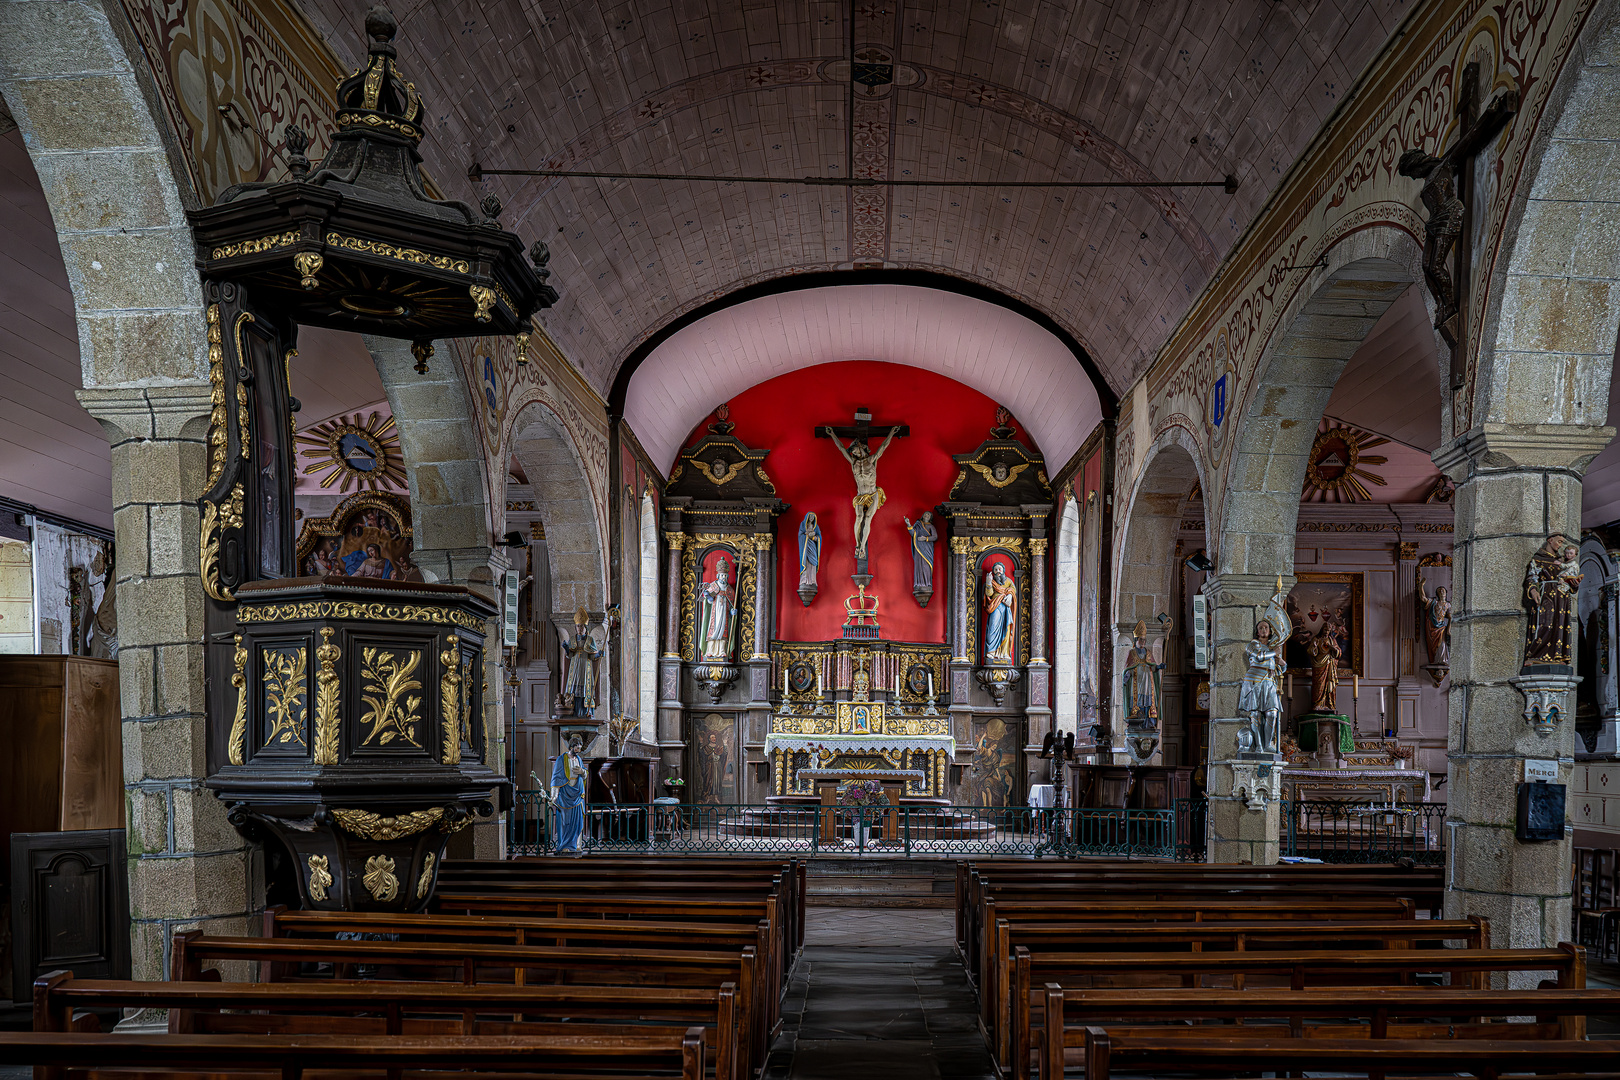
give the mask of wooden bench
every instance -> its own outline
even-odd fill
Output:
[[[1033,862],[1029,860],[966,860],[956,863],[956,900],[958,916],[958,942],[966,946],[965,922],[969,909],[979,903],[978,889],[983,878],[992,877],[1012,886],[1021,881],[1056,880],[1079,876],[1087,879],[1123,881],[1134,887],[1137,883],[1158,880],[1203,882],[1213,891],[1248,883],[1279,882],[1305,884],[1313,882],[1384,884],[1402,886],[1418,905],[1428,907],[1437,918],[1444,887],[1443,869],[1392,865],[1283,864],[1260,867],[1232,864],[1199,865],[1106,861]]]
[[[172,943],[171,981],[194,982],[204,979],[204,962],[246,961],[259,964],[262,979],[286,975],[287,965],[326,964],[334,966],[369,964],[410,974],[396,981],[459,981],[468,985],[499,980],[515,985],[532,985],[537,977],[554,985],[673,986],[718,988],[729,981],[737,987],[740,1060],[761,1064],[775,1027],[765,1003],[776,998],[775,992],[761,995],[756,956],[752,947],[737,952],[601,949],[466,942],[416,942],[208,937],[197,931],[175,933]],[[368,984],[380,988],[394,981],[379,979]]]
[[[1205,902],[1129,900],[1061,902],[1000,901],[990,897],[985,903],[986,926],[993,927],[1003,918],[1010,922],[1119,923],[1283,922],[1305,920],[1355,921],[1359,922],[1411,920],[1415,913],[1410,901],[1382,900],[1340,903],[1325,901],[1302,900],[1295,903],[1226,897]],[[978,985],[981,1001],[981,1014],[987,1028],[991,1025],[993,1001],[1005,994],[1005,974],[1011,959],[996,953],[996,934],[978,933],[979,950],[969,954],[969,972]]]
[[[768,972],[786,972],[792,952],[776,894],[756,900],[729,899],[708,901],[694,895],[667,897],[642,894],[616,895],[604,887],[598,892],[553,892],[540,889],[493,889],[489,891],[464,891],[442,888],[433,900],[433,911],[447,915],[495,915],[548,916],[552,918],[618,918],[654,921],[699,921],[703,923],[754,923],[762,918],[771,926],[771,951],[762,959]]]
[[[1014,888],[985,888],[978,891],[978,901],[967,916],[965,925],[972,975],[977,978],[977,961],[985,949],[986,930],[994,927],[998,909],[1005,918],[1011,912],[1057,911],[1068,906],[1079,912],[1082,905],[1207,904],[1291,904],[1305,911],[1343,910],[1350,918],[1367,919],[1416,917],[1416,904],[1409,898],[1385,896],[1327,896],[1304,886],[1279,892],[1269,888],[1254,890],[1245,887],[1162,890],[1151,885],[1141,890],[1123,881],[1106,890],[1030,894]]]
[[[1471,988],[1484,989],[1486,976],[1497,972],[1549,971],[1558,989],[1583,989],[1586,981],[1585,949],[1566,943],[1555,949],[1493,950],[1407,950],[1118,954],[1032,954],[1025,948],[1015,949],[1009,1018],[997,1009],[992,1047],[999,1061],[1012,1063],[1017,1080],[1027,1078],[1033,1025],[1032,1006],[1043,1005],[1045,984],[1078,989],[1095,980],[1132,979],[1135,986],[1143,982],[1197,987],[1204,978],[1231,980],[1241,992],[1243,977],[1254,975],[1288,980],[1290,990],[1303,990],[1309,982],[1321,987],[1411,983],[1419,975],[1450,975],[1455,983],[1467,976]]]
[[[332,938],[339,933],[370,933],[390,936],[398,940],[485,941],[541,945],[587,945],[595,947],[641,947],[695,949],[702,951],[741,949],[752,945],[759,956],[768,956],[771,942],[768,923],[692,923],[568,918],[564,919],[430,914],[355,913],[291,910],[278,905],[267,908],[262,917],[263,936]]]
[[[53,972],[35,981],[33,1003],[34,1030],[44,1032],[99,1031],[97,1018],[75,1014],[80,1009],[167,1009],[171,1034],[262,1035],[504,1035],[681,1036],[692,1027],[702,1027],[707,1059],[713,1063],[715,1080],[743,1080],[738,1057],[738,1028],[734,984],[728,982],[717,989],[550,986],[468,986],[444,983],[340,983],[323,984],[188,982],[141,982],[75,979],[70,972]]]
[[[1486,919],[1476,917],[1464,920],[1398,920],[1368,921],[1271,919],[1267,921],[1171,922],[1146,923],[1016,922],[998,918],[988,960],[995,970],[985,981],[986,993],[998,995],[1011,985],[1014,949],[1021,946],[1036,954],[1051,952],[1174,952],[1241,951],[1278,948],[1347,949],[1441,947],[1454,942],[1467,949],[1489,948],[1489,925]]]
[[[1330,988],[1293,991],[1251,990],[1066,990],[1053,983],[1044,988],[1044,1022],[1039,1040],[1039,1080],[1062,1080],[1063,1069],[1083,1065],[1087,1029],[1105,1021],[1131,1021],[1175,1025],[1148,1030],[1108,1028],[1111,1037],[1163,1036],[1173,1038],[1396,1038],[1585,1039],[1587,1016],[1620,1016],[1620,991],[1604,989],[1548,989],[1529,991],[1461,990],[1437,987]],[[1531,1022],[1485,1023],[1486,1018],[1535,1017]],[[1218,1027],[1201,1021],[1222,1021]]]
[[[0,1032],[0,1060],[15,1065],[46,1066],[38,1080],[58,1080],[66,1070],[95,1069],[98,1076],[116,1076],[123,1072],[174,1077],[178,1074],[205,1074],[211,1078],[239,1075],[299,1080],[307,1069],[329,1077],[415,1070],[455,1069],[463,1080],[484,1073],[516,1072],[542,1076],[610,1078],[657,1077],[704,1080],[705,1056],[702,1028],[692,1028],[675,1038],[662,1034],[635,1035],[501,1036],[357,1036],[131,1035],[43,1032]]]
[[[529,877],[542,878],[595,873],[615,880],[622,875],[654,870],[676,875],[713,872],[729,875],[735,880],[747,875],[769,877],[780,873],[784,892],[784,913],[789,925],[789,940],[795,950],[803,945],[807,869],[807,861],[803,859],[776,861],[736,856],[628,856],[594,855],[585,860],[551,856],[529,857],[505,861],[451,861],[441,864],[439,884],[456,886],[479,881],[501,882]]]
[[[441,890],[433,901],[434,913],[565,918],[636,919],[652,921],[726,923],[766,921],[771,929],[771,949],[761,957],[761,971],[767,974],[768,984],[784,985],[790,950],[777,899],[774,895],[758,900],[705,900],[687,897],[657,897],[613,895],[606,892],[576,893],[552,893],[536,890],[467,891]],[[778,1007],[773,1003],[770,1016],[774,1022]]]
[[[1607,1078],[1620,1077],[1620,1056],[1607,1041],[1550,1040],[1519,1043],[1493,1040],[1311,1039],[1181,1038],[1139,1035],[1116,1038],[1100,1027],[1087,1030],[1085,1057],[1085,1080],[1106,1080],[1121,1074],[1193,1073],[1225,1077],[1252,1076],[1267,1072],[1329,1071],[1334,1074],[1380,1077],[1399,1072],[1448,1075],[1467,1073],[1494,1080],[1502,1076],[1548,1074]]]

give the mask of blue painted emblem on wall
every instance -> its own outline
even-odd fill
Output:
[[[1224,374],[1214,383],[1211,399],[1211,423],[1218,428],[1223,422],[1227,407],[1227,398],[1228,376]]]

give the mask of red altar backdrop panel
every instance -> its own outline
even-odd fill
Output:
[[[950,455],[970,452],[991,435],[997,402],[945,376],[913,367],[874,361],[847,361],[801,369],[758,384],[729,401],[736,436],[749,446],[772,451],[764,465],[781,498],[792,506],[778,525],[777,638],[793,641],[819,641],[840,637],[846,598],[854,594],[853,509],[854,482],[848,465],[829,440],[813,437],[815,427],[852,425],[856,407],[869,406],[873,425],[909,424],[910,436],[896,439],[878,465],[878,478],[887,500],[876,516],[869,541],[869,568],[874,578],[868,594],[880,597],[879,619],[883,639],[944,643],[946,630],[945,574],[948,553],[943,534],[935,549],[934,595],[925,610],[912,597],[913,565],[906,521],[946,500],[957,472]],[[818,595],[807,609],[799,597],[798,527],[808,511],[816,512],[823,536]],[[688,447],[704,434],[711,415],[693,431]],[[1015,438],[1032,445],[1014,418]],[[875,453],[881,440],[869,443]]]

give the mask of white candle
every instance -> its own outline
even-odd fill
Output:
[[[897,669],[896,671],[894,685],[895,687],[894,694],[897,701],[901,694],[901,678]]]
[[[782,671],[783,677],[783,696],[785,700],[789,695],[789,666],[784,658]]]
[[[930,667],[927,673],[928,694],[931,701],[935,697],[934,684],[932,669]]]
[[[1380,701],[1380,711],[1381,717],[1385,712],[1385,688],[1381,686],[1379,689]]]
[[[823,660],[817,665],[816,680],[816,694],[819,699],[822,695],[823,691],[822,687],[823,679],[823,669],[825,661]]]

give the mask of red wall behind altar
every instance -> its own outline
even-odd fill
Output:
[[[873,361],[852,361],[826,364],[785,374],[752,387],[729,402],[735,436],[751,447],[771,450],[763,466],[790,510],[778,520],[777,638],[796,641],[828,640],[841,636],[845,598],[853,594],[853,480],[849,467],[829,440],[815,438],[812,430],[823,425],[850,426],[857,406],[870,406],[874,425],[909,424],[910,436],[895,439],[878,466],[879,485],[888,497],[873,524],[869,545],[870,592],[880,598],[879,622],[883,639],[944,643],[946,630],[945,570],[948,551],[942,522],[935,554],[934,594],[927,609],[920,608],[911,594],[913,574],[910,541],[903,519],[933,508],[947,498],[957,470],[949,455],[970,452],[991,435],[997,403],[979,392],[941,375],[913,367]],[[797,593],[799,575],[797,533],[805,513],[815,511],[823,533],[818,596],[806,609]],[[696,428],[687,446],[704,434],[712,415]],[[1031,445],[1015,418],[1016,438]]]

